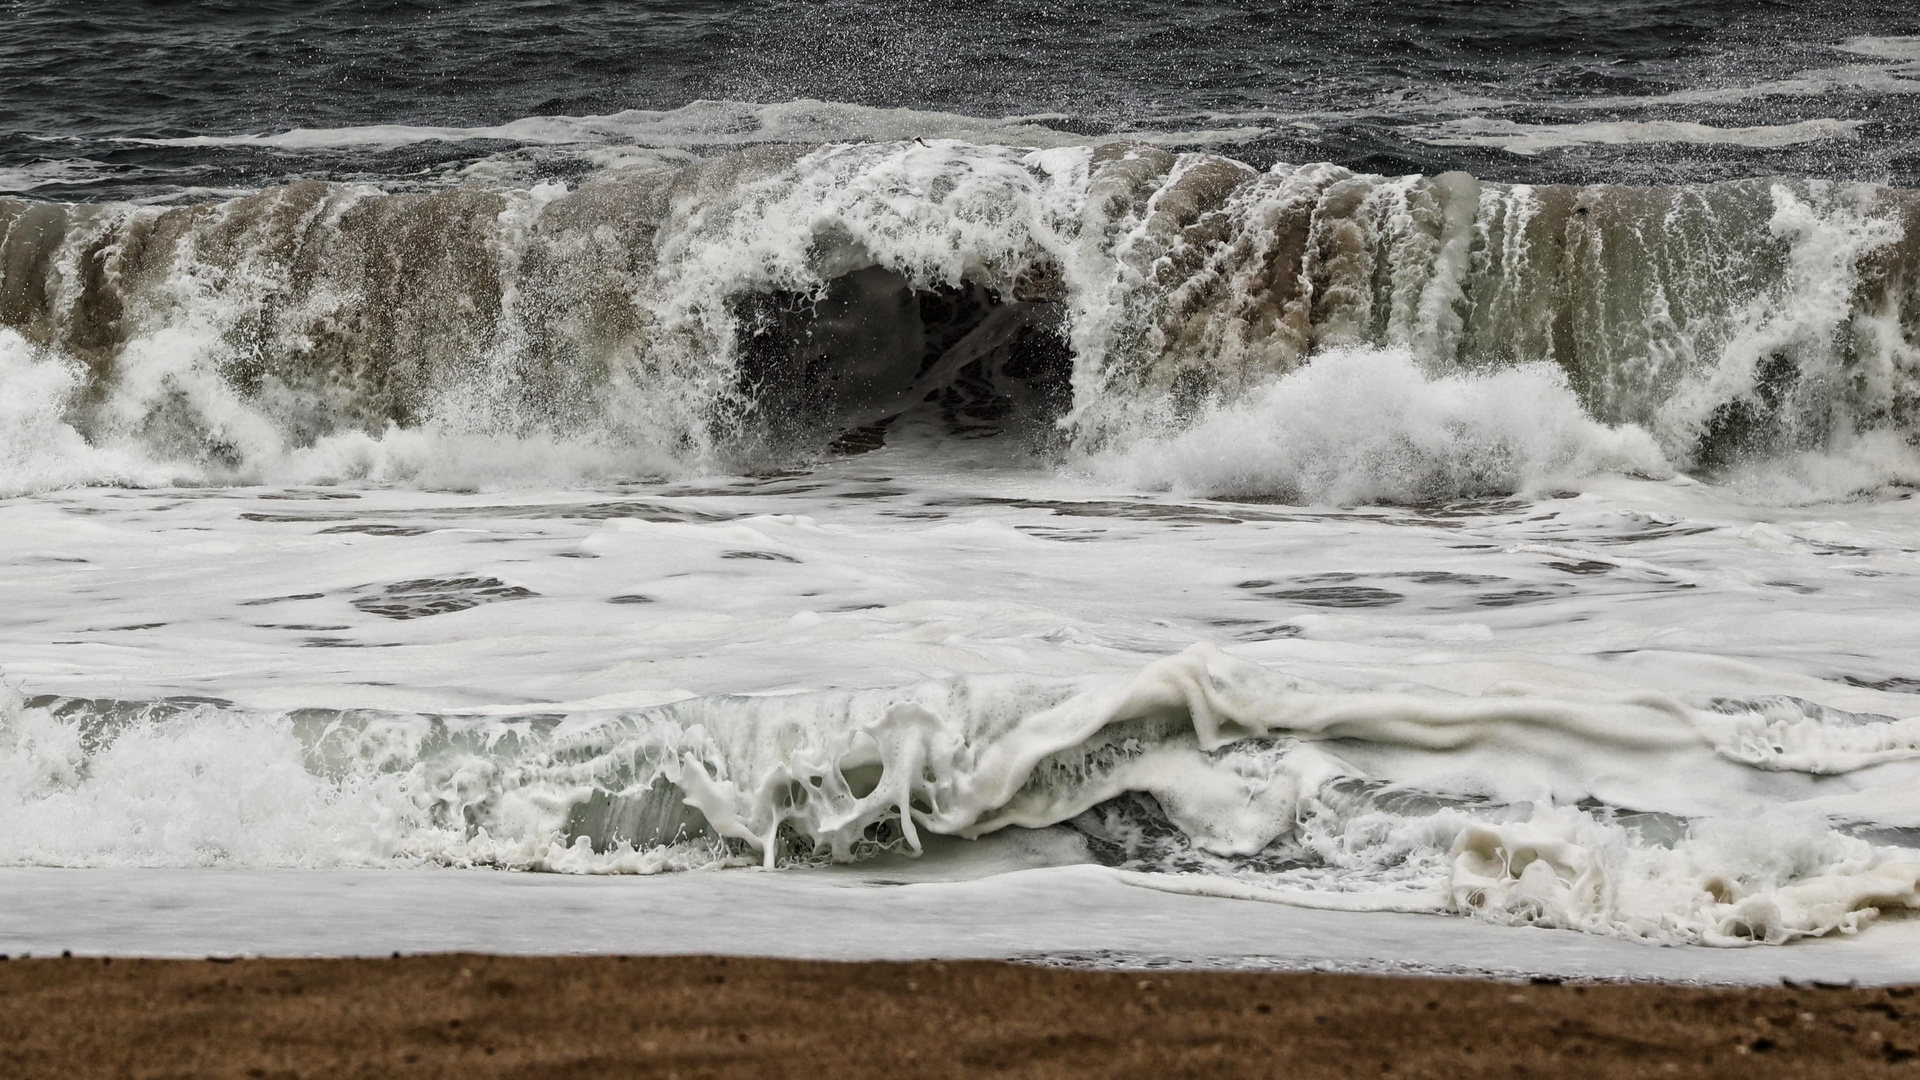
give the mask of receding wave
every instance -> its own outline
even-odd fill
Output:
[[[1730,475],[1768,461],[1893,452],[1899,460],[1846,473],[1867,488],[1907,476],[1920,374],[1920,196],[1881,186],[1777,179],[1663,187],[1493,185],[1465,175],[1377,177],[1322,163],[1257,170],[1226,157],[1129,142],[1032,148],[921,138],[820,146],[758,145],[710,159],[660,157],[604,169],[580,183],[394,193],[363,185],[307,182],[180,208],[0,199],[0,377],[8,423],[0,438],[0,489],[13,493],[86,483],[395,480],[458,486],[589,481],[785,464],[881,442],[910,413],[957,437],[1021,440],[1052,460],[1123,461],[1143,481],[1312,500],[1429,498],[1554,482],[1597,471]],[[1343,373],[1379,380],[1391,407],[1337,429],[1314,415]],[[1228,428],[1266,457],[1267,490],[1193,456]],[[1370,351],[1401,358],[1362,376],[1354,357]]]
[[[255,715],[202,699],[125,702],[52,697],[0,700],[0,862],[69,865],[377,865],[431,862],[586,872],[650,873],[714,865],[858,860],[885,851],[919,851],[928,835],[978,836],[1008,827],[1074,829],[1091,856],[1177,890],[1241,889],[1282,903],[1449,912],[1661,941],[1740,945],[1857,930],[1885,908],[1920,907],[1920,855],[1830,828],[1831,794],[1815,777],[1851,775],[1844,799],[1905,790],[1920,759],[1920,721],[1842,713],[1788,697],[1686,704],[1660,694],[1554,696],[1517,690],[1483,697],[1322,687],[1198,646],[1117,680],[974,676],[893,689],[747,698],[696,698],[631,713],[508,716],[420,715],[324,710]],[[1771,808],[1755,817],[1751,791],[1765,773]]]

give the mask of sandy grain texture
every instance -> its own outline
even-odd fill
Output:
[[[0,963],[0,1074],[13,1080],[116,1078],[412,1077],[879,1077],[1014,1076],[1591,1077],[1920,1077],[1920,998],[1909,988],[1859,990],[1811,987],[1726,989],[1649,985],[1555,985],[1321,974],[1075,971],[995,962],[842,963],[705,957],[517,957],[447,955],[387,959],[193,961],[38,959]]]

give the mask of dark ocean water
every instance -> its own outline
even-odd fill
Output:
[[[1920,44],[1920,8],[1884,3],[1569,2],[1381,4],[1348,0],[1306,3],[756,2],[748,4],[491,0],[446,4],[331,0],[260,3],[52,3],[26,0],[0,10],[0,191],[63,199],[203,196],[306,176],[436,182],[478,159],[516,149],[515,139],[439,139],[378,146],[159,146],[129,141],[390,125],[491,126],[527,117],[674,110],[699,100],[775,103],[800,99],[993,117],[1041,115],[1048,126],[1074,132],[1234,130],[1230,154],[1256,164],[1324,160],[1383,175],[1461,169],[1494,180],[1640,182],[1786,174],[1913,184],[1920,179]],[[1679,139],[1648,124],[1787,130]],[[563,155],[545,155],[539,167],[560,175],[585,167]]]

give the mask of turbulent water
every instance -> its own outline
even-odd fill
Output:
[[[1920,906],[1920,644],[1909,613],[1920,600],[1920,198],[1913,173],[1920,38],[1882,12],[1769,15],[1726,29],[1715,5],[1559,5],[1558,20],[1218,8],[1035,12],[1000,38],[966,5],[903,24],[861,5],[765,6],[732,18],[662,4],[548,21],[504,1],[445,12],[261,9],[188,30],[152,13],[108,27],[30,3],[12,14],[11,83],[67,56],[117,54],[100,75],[11,96],[0,159],[0,543],[0,864],[71,866],[424,866],[618,873],[845,862],[1008,829],[1049,830],[1056,858],[1112,864],[1155,888],[1361,910],[1451,912],[1667,942],[1742,944],[1857,932],[1881,913]],[[921,67],[857,66],[867,47],[911,52]],[[1125,52],[1162,37],[1170,67]]]

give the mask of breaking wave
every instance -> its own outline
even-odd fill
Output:
[[[977,837],[1006,827],[1067,828],[1081,833],[1090,854],[1160,888],[1241,893],[1314,906],[1453,912],[1661,941],[1747,944],[1857,930],[1884,908],[1920,907],[1920,855],[1833,829],[1826,820],[1920,780],[1920,721],[1841,713],[1791,698],[1686,703],[1658,694],[1558,696],[1512,687],[1484,697],[1317,686],[1199,645],[1118,680],[975,676],[893,689],[690,699],[637,712],[515,716],[421,715],[325,710],[256,715],[203,699],[128,702],[11,696],[0,708],[0,862],[63,865],[483,865],[579,872],[649,873],[702,866],[858,860],[885,851],[919,851],[929,834]],[[1848,777],[1844,794],[1818,778]]]
[[[1878,185],[1776,180],[1665,187],[1501,185],[1462,175],[1379,177],[1324,164],[1254,169],[1229,158],[1126,141],[1087,147],[1065,137],[1038,150],[943,139],[806,146],[761,143],[709,160],[663,153],[606,167],[580,183],[407,192],[307,181],[218,202],[173,208],[0,199],[0,491],[16,493],[83,484],[395,481],[454,486],[572,483],[789,464],[887,438],[888,425],[913,412],[960,436],[1022,439],[1045,456],[1167,484],[1281,499],[1403,501],[1567,482],[1596,470],[1728,476],[1767,461],[1835,456],[1865,468],[1824,470],[1864,488],[1904,481],[1920,385],[1920,197]],[[1343,383],[1381,395],[1379,416],[1333,393]]]

